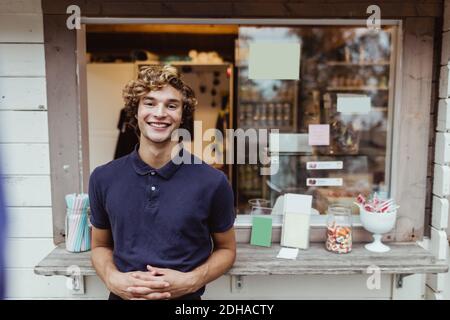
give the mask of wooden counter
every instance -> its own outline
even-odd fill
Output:
[[[274,244],[271,248],[257,247],[246,244],[238,244],[236,263],[227,274],[236,276],[255,275],[285,275],[352,274],[366,274],[368,266],[378,266],[382,274],[442,273],[448,272],[448,266],[445,261],[436,261],[432,254],[415,243],[390,243],[391,251],[382,254],[370,252],[364,249],[364,243],[354,244],[352,253],[346,254],[337,254],[326,251],[322,243],[312,243],[308,250],[300,250],[297,260],[276,259],[280,246]],[[64,245],[57,247],[34,268],[36,274],[48,276],[58,275],[71,276],[74,269],[70,266],[78,266],[82,276],[96,274],[90,260],[90,252],[78,253],[71,253],[65,250]]]

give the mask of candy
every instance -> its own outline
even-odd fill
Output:
[[[342,226],[335,226],[335,222],[334,224],[328,226],[327,231],[327,240],[325,246],[327,250],[337,253],[346,253],[350,252],[352,248],[352,244],[351,229],[350,227]]]
[[[394,199],[382,200],[381,200],[377,194],[378,193],[374,193],[372,199],[367,200],[360,194],[358,195],[356,199],[356,203],[358,204],[368,212],[373,213],[383,213],[392,211],[397,209],[399,207],[395,205],[395,203]]]
[[[374,206],[377,206],[378,205],[380,201],[378,197],[378,194],[375,192],[373,196],[372,203],[373,201]]]
[[[358,202],[356,203],[363,204],[367,201],[366,200],[360,193],[357,197],[356,201]]]

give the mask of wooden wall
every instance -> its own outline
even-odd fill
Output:
[[[51,190],[48,121],[43,24],[40,0],[24,0],[20,1],[0,1],[0,154],[2,162],[2,171],[1,182],[5,184],[8,219],[6,284],[7,288],[6,297],[12,299],[57,298],[72,296],[66,285],[66,279],[62,277],[43,277],[34,274],[34,266],[54,248],[52,224],[52,195]],[[94,296],[105,297],[105,289],[99,280],[92,277],[86,283],[86,289]]]
[[[34,275],[33,267],[46,253],[54,247],[53,243],[50,174],[47,113],[43,25],[40,1],[25,1],[20,5],[12,6],[4,2],[0,4],[0,149],[3,162],[2,170],[4,175],[1,180],[6,186],[9,220],[7,270],[7,296],[13,298],[26,296],[27,288],[48,283],[46,279]],[[27,279],[28,283],[20,280]]]

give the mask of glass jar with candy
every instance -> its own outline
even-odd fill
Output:
[[[352,248],[352,223],[351,208],[347,206],[339,204],[333,204],[328,207],[327,224],[327,238],[325,247],[329,251],[336,253],[347,253],[351,252]]]

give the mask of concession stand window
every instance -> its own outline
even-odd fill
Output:
[[[410,135],[404,134],[414,130],[418,119],[401,116],[407,113],[401,99],[409,100],[407,95],[415,86],[411,79],[423,79],[423,69],[415,66],[408,50],[429,50],[421,47],[421,36],[403,38],[402,20],[383,20],[381,29],[376,32],[366,29],[366,20],[276,19],[148,19],[84,17],[73,47],[77,55],[77,61],[70,60],[79,75],[77,108],[76,115],[81,121],[80,137],[73,137],[71,148],[76,144],[78,192],[86,192],[89,175],[88,134],[86,117],[85,50],[86,40],[85,36],[86,24],[194,24],[198,25],[219,24],[239,26],[235,44],[233,103],[233,128],[254,128],[279,129],[280,140],[292,133],[295,140],[309,142],[303,146],[290,148],[279,156],[281,165],[278,173],[272,176],[258,176],[260,165],[233,165],[232,181],[236,196],[238,254],[236,264],[228,273],[233,276],[261,274],[348,274],[363,273],[374,263],[380,266],[383,273],[392,274],[433,273],[446,272],[448,267],[435,261],[432,254],[414,243],[424,235],[425,203],[426,187],[416,188],[414,181],[426,175],[423,165],[428,151],[428,138],[419,136],[420,130]],[[358,193],[369,194],[375,192],[396,198],[404,210],[400,212],[396,228],[386,236],[386,240],[409,243],[392,245],[392,252],[382,257],[365,252],[360,242],[370,241],[371,235],[363,230],[355,212],[354,235],[355,249],[350,257],[328,255],[323,246],[325,238],[325,212],[328,205],[342,201],[351,203]],[[314,197],[313,206],[318,212],[311,221],[310,239],[314,244],[287,267],[274,260],[274,254],[280,246],[267,249],[249,246],[251,220],[249,200],[265,198],[271,207],[279,195],[289,192],[310,194]],[[298,80],[254,80],[249,77],[249,44],[253,39],[275,42],[287,40],[300,44],[300,75]],[[44,275],[69,275],[67,267],[73,264],[81,265],[81,275],[95,275],[87,253],[76,255],[64,251],[64,204],[61,200],[65,194],[74,192],[72,184],[58,189],[59,178],[65,175],[58,167],[52,177],[55,242],[60,246],[36,266],[35,272]],[[325,143],[311,143],[308,136],[317,124],[326,125],[313,140],[320,140],[322,130],[329,130],[329,141]],[[59,126],[52,126],[59,112],[49,96],[50,134],[57,136]],[[274,220],[272,240],[279,243],[281,224]],[[49,144],[59,152],[64,152],[67,144],[60,145],[56,139]],[[406,176],[406,172],[420,166],[415,177]],[[419,155],[416,161],[404,162],[412,157],[412,150]],[[408,23],[409,33],[417,32],[416,27]],[[413,111],[418,109],[413,102],[409,107]],[[339,273],[334,266],[339,259]],[[50,70],[53,62],[46,60]],[[321,168],[325,160],[328,166]],[[411,190],[418,194],[410,196]]]

